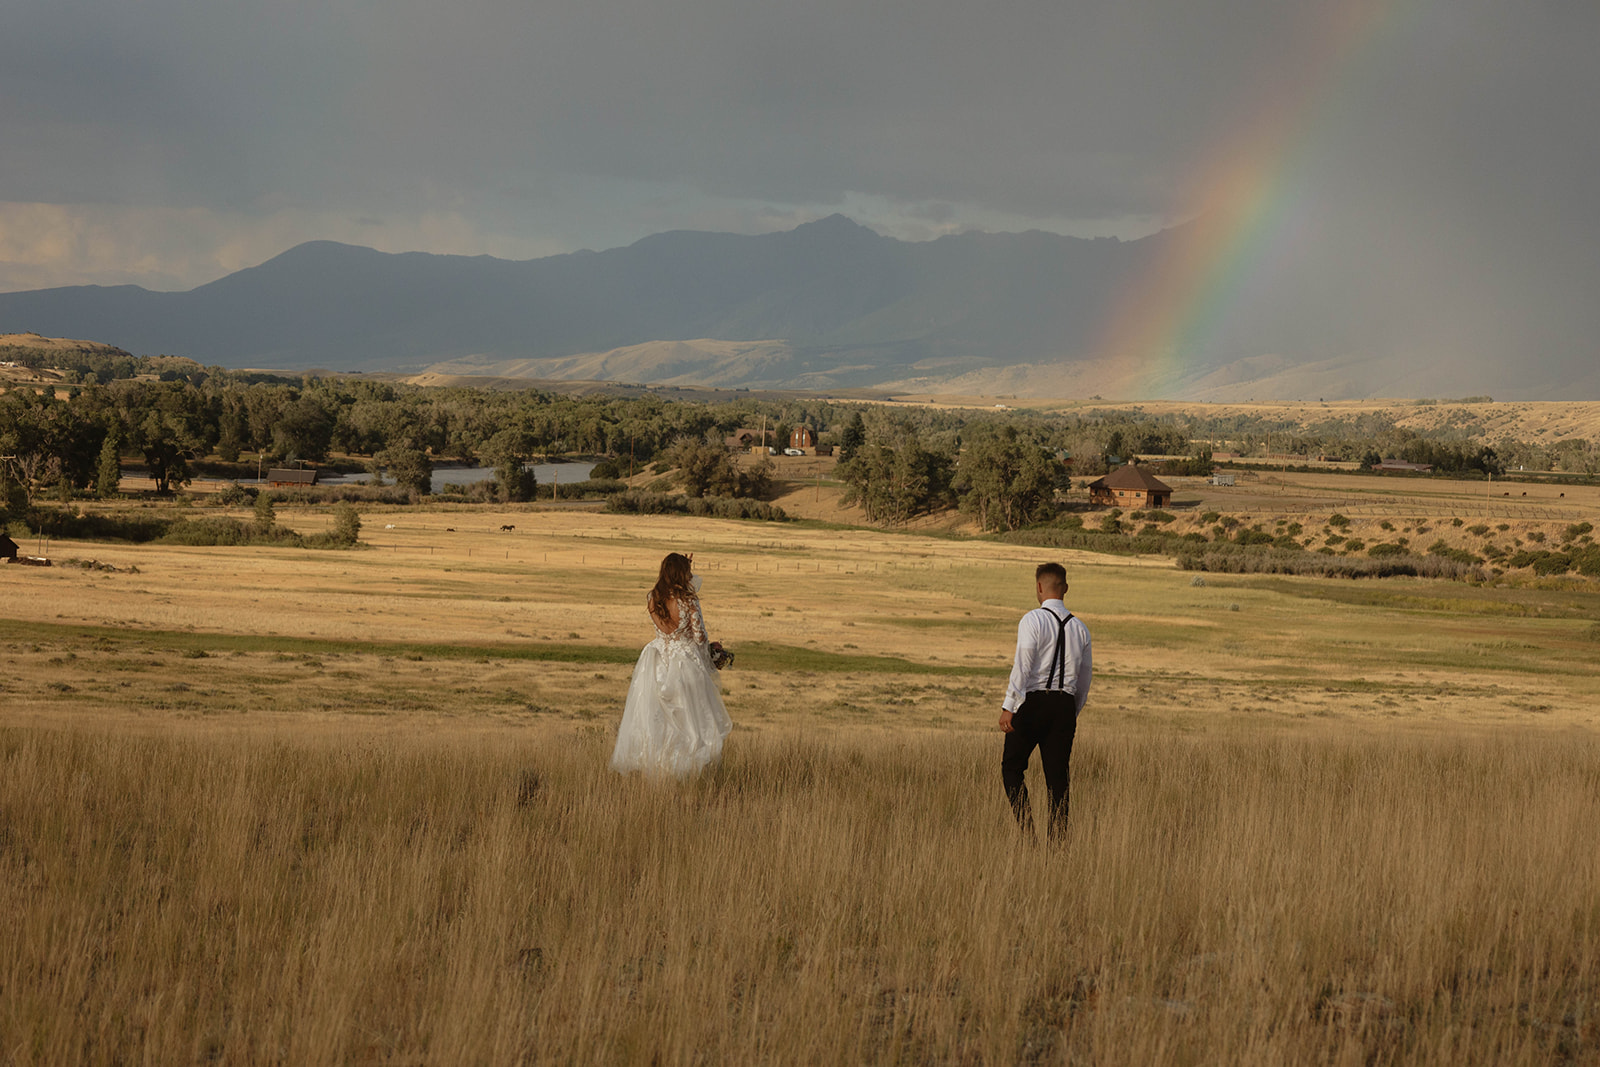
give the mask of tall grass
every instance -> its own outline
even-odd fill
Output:
[[[1019,842],[1000,795],[996,737],[961,733],[736,733],[722,769],[685,786],[618,778],[605,769],[610,732],[531,731],[520,740],[361,735],[314,739],[0,731],[0,1053],[13,1062],[656,1062],[1537,1063],[1600,1057],[1600,851],[1600,741],[1537,734],[1159,737],[1100,734],[1087,719],[1076,757],[1071,838],[1062,849]]]

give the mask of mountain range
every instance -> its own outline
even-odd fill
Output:
[[[80,286],[0,294],[0,331],[92,338],[141,354],[182,355],[208,365],[293,370],[430,371],[436,374],[737,387],[1050,396],[1163,397],[1195,399],[1278,399],[1479,392],[1503,383],[1440,378],[1446,369],[1406,363],[1355,316],[1311,316],[1318,325],[1296,336],[1294,307],[1316,303],[1314,287],[1274,304],[1221,347],[1194,353],[1160,376],[1091,355],[1111,307],[1184,234],[1177,228],[1137,240],[1072,238],[1035,231],[1016,234],[963,233],[925,242],[900,242],[837,215],[784,232],[753,236],[684,231],[655,234],[626,247],[522,261],[376,250],[324,241],[301,244],[266,262],[185,292],[155,292],[132,286]],[[1600,379],[1550,384],[1568,397],[1574,387],[1600,396]]]

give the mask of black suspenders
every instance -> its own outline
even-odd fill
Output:
[[[1057,617],[1052,610],[1042,607],[1037,610],[1045,611],[1057,624],[1058,632],[1050,669],[1046,679],[1046,690],[1058,689],[1065,692],[1067,658],[1065,636],[1066,627],[1073,617],[1070,610],[1065,617]],[[1059,684],[1056,683],[1059,673]]]

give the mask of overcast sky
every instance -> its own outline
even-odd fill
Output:
[[[1579,345],[1600,301],[1600,5],[1591,0],[1117,0],[812,0],[142,0],[6,0],[0,11],[0,291],[92,282],[187,289],[319,237],[376,247],[522,258],[626,244],[655,231],[687,228],[760,233],[841,211],[887,235],[919,240],[969,228],[1138,237],[1206,209],[1220,154],[1253,151],[1273,202],[1279,264],[1321,255],[1430,293],[1436,307],[1473,306],[1458,330],[1480,333],[1484,292],[1501,294],[1509,317],[1545,323],[1552,344]]]

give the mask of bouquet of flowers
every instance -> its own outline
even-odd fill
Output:
[[[712,666],[719,671],[731,666],[735,658],[735,654],[722,646],[721,642],[712,642],[709,647]]]

